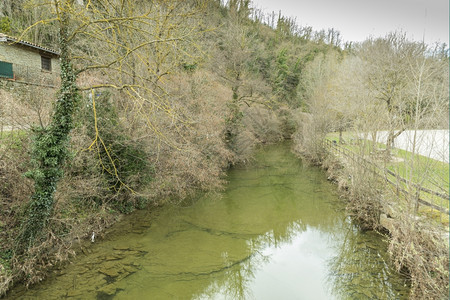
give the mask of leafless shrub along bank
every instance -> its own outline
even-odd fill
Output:
[[[448,189],[448,169],[440,162],[418,157],[417,150],[420,146],[419,129],[443,129],[448,122],[448,57],[444,48],[429,49],[425,44],[408,41],[402,33],[394,33],[383,38],[367,41],[357,46],[353,54],[340,58],[330,54],[317,58],[311,63],[303,83],[306,88],[306,113],[302,113],[300,130],[296,134],[296,148],[302,155],[322,164],[328,170],[330,179],[335,180],[349,199],[348,210],[365,229],[384,230],[382,225],[388,227],[389,251],[398,271],[411,279],[411,299],[443,299],[447,297],[449,285],[448,233],[445,229],[449,216],[431,217],[426,206],[420,206],[418,193],[420,187],[433,185],[436,190]],[[364,164],[367,159],[381,170],[393,164],[396,173],[405,177],[395,188],[384,179],[385,175]],[[396,138],[407,130],[412,131],[408,155],[394,151],[392,147]],[[324,139],[327,134],[329,139],[353,153],[353,157],[331,152],[324,148]],[[380,146],[377,136],[383,129],[387,134],[386,145]]]

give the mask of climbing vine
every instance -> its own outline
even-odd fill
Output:
[[[71,131],[74,125],[74,115],[76,111],[79,100],[78,89],[76,85],[76,77],[70,59],[69,49],[67,41],[68,31],[68,18],[67,14],[63,14],[61,19],[60,34],[60,39],[61,55],[60,59],[61,69],[61,87],[54,108],[52,119],[50,125],[46,128],[34,128],[34,136],[32,140],[32,149],[31,156],[34,169],[25,174],[34,180],[34,186],[35,190],[32,196],[26,212],[27,216],[23,221],[21,231],[18,237],[17,250],[19,253],[30,247],[39,237],[49,218],[52,213],[54,205],[54,194],[57,184],[63,173],[62,167],[68,155],[69,137]]]

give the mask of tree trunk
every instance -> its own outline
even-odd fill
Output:
[[[394,146],[394,143],[395,139],[405,131],[405,128],[403,128],[398,131],[398,132],[393,131],[395,130],[389,131],[387,140],[386,145],[386,156],[389,157],[391,156],[391,151]]]
[[[58,182],[63,174],[63,167],[68,154],[69,138],[70,133],[73,127],[73,117],[77,108],[78,98],[75,73],[72,67],[68,43],[68,32],[69,16],[67,12],[62,12],[60,22],[60,43],[61,55],[60,59],[61,71],[61,84],[59,92],[54,108],[51,122],[47,128],[40,128],[34,129],[34,135],[32,149],[32,159],[35,169],[26,174],[34,180],[35,190],[28,207],[27,216],[22,224],[21,231],[18,237],[18,243],[16,248],[16,252],[21,253],[34,244],[38,239],[42,237],[42,232],[53,212],[54,204],[54,200],[53,196]]]

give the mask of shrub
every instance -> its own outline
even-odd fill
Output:
[[[142,145],[134,141],[132,136],[129,135],[126,129],[126,125],[121,121],[113,95],[107,91],[96,94],[95,105],[95,111],[96,121],[94,118],[94,109],[91,98],[84,100],[89,103],[84,107],[83,115],[82,113],[84,123],[88,124],[86,128],[87,135],[91,140],[96,141],[95,145],[92,149],[96,152],[98,163],[101,166],[99,170],[106,180],[112,193],[117,209],[122,212],[129,212],[133,210],[134,204],[132,194],[137,190],[151,181],[154,170],[148,158],[148,154]]]

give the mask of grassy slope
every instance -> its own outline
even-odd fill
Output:
[[[399,149],[393,149],[392,154],[393,160],[386,162],[379,160],[377,162],[381,168],[386,168],[406,179],[425,188],[444,194],[448,194],[450,186],[449,183],[449,164],[439,161],[417,154],[413,155],[411,152]],[[365,155],[370,155],[371,149],[371,141],[367,141],[364,148],[356,143],[357,139],[355,139],[353,134],[349,132],[344,132],[343,137],[344,143],[338,145],[353,152]],[[446,225],[449,225],[449,216],[445,215],[434,209],[421,205],[420,212],[425,215]],[[433,204],[449,209],[449,200],[424,192],[420,192],[420,198]],[[329,133],[325,138],[329,140],[339,142],[339,133]],[[399,186],[406,190],[409,188],[405,183],[399,181]],[[377,149],[386,149],[385,144],[377,143]],[[394,176],[388,175],[389,180],[396,182],[397,180]]]

